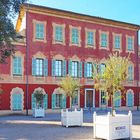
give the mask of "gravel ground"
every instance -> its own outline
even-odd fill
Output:
[[[61,126],[60,117],[60,113],[50,113],[50,112],[46,114],[45,118],[33,118],[31,115],[27,116],[19,114],[9,115],[4,116],[0,116],[0,140],[94,140],[92,139],[93,135],[92,118],[92,113],[87,111],[85,112],[84,113],[84,123],[82,127],[68,127],[70,128],[63,127]],[[133,140],[140,140],[140,111],[134,111],[133,114]],[[98,112],[98,114],[103,114],[106,112]],[[122,112],[125,113],[127,112]]]

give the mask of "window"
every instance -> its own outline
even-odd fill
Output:
[[[35,35],[36,39],[43,40],[44,40],[44,24],[42,23],[36,23],[36,37]]]
[[[72,76],[74,77],[78,77],[78,62],[76,61],[72,61]]]
[[[129,65],[128,68],[128,81],[133,81],[133,65]]]
[[[120,49],[121,45],[121,40],[120,35],[115,35],[114,38],[114,48],[116,49]]]
[[[121,93],[120,92],[116,92],[113,96],[114,96],[114,107],[120,107],[121,105]]]
[[[61,26],[55,26],[55,41],[58,42],[63,42],[63,27]]]
[[[55,63],[55,76],[62,76],[62,60],[56,60]]]
[[[72,98],[72,106],[78,106],[78,91],[74,91],[76,92],[74,98]]]
[[[106,33],[101,33],[101,47],[105,47],[106,48],[108,44],[108,34]]]
[[[127,40],[127,50],[129,51],[133,51],[134,47],[133,45],[134,45],[133,41],[133,37],[128,37]]]
[[[62,99],[62,95],[60,94],[56,94],[56,107],[60,108],[61,106]]]
[[[94,46],[94,32],[90,31],[87,31],[87,40],[86,38],[87,42],[87,45],[90,46]]]
[[[101,73],[103,75],[105,71],[106,66],[103,62],[101,65],[100,63],[100,70],[99,70]]]
[[[88,63],[87,64],[87,77],[91,78],[92,76],[92,68],[93,70],[92,63],[90,62]]]
[[[13,75],[22,75],[22,66],[21,57],[14,57],[13,60]]]
[[[79,44],[79,30],[76,28],[72,28],[71,31],[72,29],[71,33],[72,31],[71,36],[72,42],[70,43],[75,44]]]
[[[106,93],[103,91],[101,91],[100,96],[101,94],[100,98],[101,96],[101,105],[106,105],[107,101],[106,103]]]
[[[132,90],[128,90],[127,95],[126,93],[127,102],[127,106],[130,107],[134,106],[134,94]]]
[[[43,59],[36,59],[36,76],[43,76]]]

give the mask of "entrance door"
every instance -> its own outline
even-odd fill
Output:
[[[22,94],[18,93],[20,94],[13,94],[12,97],[12,110],[15,111],[21,111],[22,109]]]
[[[95,107],[94,93],[94,90],[92,89],[86,89],[85,96],[85,107]]]

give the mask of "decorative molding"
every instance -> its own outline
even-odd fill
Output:
[[[54,59],[57,60],[55,59],[60,60],[65,60],[65,57],[60,54],[56,54],[55,57],[54,55],[52,59]]]
[[[33,21],[33,42],[37,42],[35,41],[47,43],[46,36],[46,29],[47,21],[40,21],[33,19],[32,23]],[[40,40],[42,39],[36,39],[36,24],[39,23],[40,23],[44,25],[44,39]]]
[[[38,51],[37,53],[33,55],[33,58],[38,58],[45,59],[46,58],[46,54],[45,56],[42,52]]]
[[[58,24],[53,22],[52,24],[53,28],[53,35],[52,40],[52,44],[58,44],[65,45],[65,26],[67,25],[63,24]],[[55,40],[55,27],[58,27],[56,26],[62,27],[62,31],[63,29],[62,34],[62,38],[63,38],[62,42],[58,41]]]
[[[81,27],[80,26],[78,27],[70,25],[69,24],[70,34],[70,39],[69,46],[76,46],[81,47]],[[72,43],[72,29],[78,29],[79,36],[78,40],[79,40],[78,44],[76,44]]]
[[[84,47],[89,48],[96,49],[96,30],[94,29],[85,28],[85,35],[86,33],[85,38],[85,42],[86,46]],[[94,40],[93,45],[89,45],[87,39],[87,32],[93,32],[94,36],[93,37],[93,42]]]

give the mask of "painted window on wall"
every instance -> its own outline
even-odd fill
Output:
[[[108,41],[107,37],[108,39],[108,37],[107,33],[101,33],[101,47],[105,47],[106,48],[108,44],[107,40]]]
[[[127,47],[128,51],[133,51],[134,47],[133,44],[134,44],[133,40],[134,42],[133,37],[128,37],[127,40]]]
[[[12,110],[15,111],[20,111],[24,108],[23,107],[22,94],[18,93],[17,95],[17,93],[13,93],[12,96]]]
[[[61,77],[61,76],[65,77],[67,72],[66,69],[67,71],[66,66],[66,60],[52,60],[52,76],[54,76]]]
[[[48,59],[47,59],[33,58],[32,61],[32,75],[37,76],[47,76],[48,74]]]
[[[72,106],[78,106],[78,91],[76,91],[76,93],[74,94],[76,94],[72,100]]]
[[[35,28],[36,26],[35,31],[36,31],[35,34],[36,39],[44,40],[44,24],[42,23],[36,23]]]
[[[63,42],[63,27],[61,26],[55,26],[55,41],[58,42]]]
[[[133,65],[129,65],[128,68],[128,81],[133,81]]]
[[[66,96],[62,94],[52,94],[52,109],[59,108],[66,108]]]
[[[46,110],[48,107],[48,94],[45,94],[42,104],[41,102],[39,106],[38,104],[38,108],[40,106],[41,108],[43,103],[43,108]],[[36,101],[35,96],[34,98],[34,94],[32,94],[32,109],[35,109],[37,104]]]
[[[22,75],[22,61],[21,57],[14,57],[13,60],[13,75]]]
[[[126,95],[127,101],[127,106],[130,107],[134,106],[134,95],[132,91],[128,91]]]
[[[71,32],[73,33],[71,34],[72,36],[71,35],[72,43],[73,44],[79,44],[79,30],[75,28],[70,29],[73,30]]]
[[[101,105],[106,105],[107,103],[106,93],[103,91],[100,92],[100,96],[101,100],[100,98],[101,102]]]
[[[120,49],[121,40],[120,35],[115,35],[115,38],[114,42],[115,40],[114,45],[115,45],[114,48],[116,49]]]
[[[87,45],[92,46],[94,46],[94,32],[90,31],[87,31]]]
[[[114,107],[120,107],[121,105],[121,93],[120,92],[116,92],[114,95]]]

